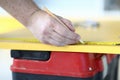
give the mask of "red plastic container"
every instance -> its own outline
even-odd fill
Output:
[[[59,76],[70,77],[79,78],[79,80],[85,80],[83,79],[88,80],[102,80],[99,78],[102,78],[103,65],[101,57],[101,55],[92,54],[86,53],[70,52],[51,52],[51,54],[49,60],[45,61],[35,60],[19,59],[14,59],[13,65],[11,67],[12,72],[15,73],[20,73],[41,75],[41,74],[44,75]],[[78,80],[76,79],[71,79],[74,80]],[[60,79],[63,80],[65,79]]]

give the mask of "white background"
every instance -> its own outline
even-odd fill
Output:
[[[12,58],[10,56],[10,50],[6,50],[0,49],[0,80],[12,80],[12,76],[11,72],[10,67],[12,63]]]

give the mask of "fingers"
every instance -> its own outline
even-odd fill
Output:
[[[58,22],[58,23],[57,22],[57,21],[53,23],[56,23],[58,24],[57,25],[53,24],[55,26],[54,29],[59,35],[60,33],[60,35],[73,40],[79,40],[80,38],[80,36],[79,35],[75,33],[75,30],[71,22],[68,20],[58,16],[58,18],[67,26],[64,26]]]
[[[66,44],[58,43],[60,42],[53,40],[55,39],[50,38],[48,43],[56,46],[64,46]]]
[[[42,39],[41,40],[42,43],[49,44],[57,46],[64,46],[66,44],[61,43],[58,41],[56,41],[56,39],[52,37],[50,36],[52,35],[47,36],[49,35],[46,36]]]
[[[57,33],[53,31],[47,35],[44,35],[41,40],[43,43],[48,44],[54,45],[57,46],[62,46],[70,44],[74,44],[78,42],[78,40],[71,40],[62,36]]]
[[[71,31],[75,32],[75,28],[73,26],[72,22],[59,16],[57,17],[68,27]]]
[[[74,44],[78,42],[78,40],[72,40],[64,37],[58,34],[57,32],[53,31],[51,34],[51,38],[63,45],[72,44]]]
[[[43,34],[39,34],[41,35],[37,37],[40,37],[39,40],[46,44],[49,44],[57,46],[62,46],[70,44],[74,44],[78,42],[80,38],[80,36],[74,32],[72,31],[68,28],[62,25],[58,22],[57,21],[52,19],[52,23],[51,21],[49,25],[46,25],[46,28],[44,25],[44,29],[41,29],[42,33]]]
[[[80,39],[80,36],[74,32],[65,27],[60,24],[54,24],[54,31],[60,35],[71,40],[75,40],[76,41]]]

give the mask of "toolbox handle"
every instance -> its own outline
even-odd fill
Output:
[[[49,60],[51,52],[49,51],[35,51],[21,50],[11,50],[11,57],[17,59],[21,59],[34,60],[46,61]]]

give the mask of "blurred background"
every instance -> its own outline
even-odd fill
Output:
[[[77,18],[76,17],[78,18],[78,16],[81,17],[98,17],[107,15],[111,15],[114,16],[119,15],[120,11],[119,12],[120,8],[120,5],[119,7],[120,1],[118,0],[90,0],[92,1],[88,0],[69,0],[71,1],[67,0],[61,0],[58,2],[59,1],[49,0],[50,1],[46,0],[34,0],[39,7],[43,7],[45,6],[51,10],[53,12],[59,15],[69,17],[73,17]],[[0,13],[1,15],[5,15],[7,13],[1,9],[0,8]]]
[[[108,17],[120,17],[120,0],[58,0],[60,1],[56,0],[34,0],[36,4],[40,7],[44,7],[45,6],[54,13],[58,15],[62,16],[71,20],[76,19],[85,18],[89,20],[96,18],[103,17],[101,18]],[[10,50],[2,49],[0,49],[0,55],[1,53],[0,58],[0,80],[12,80],[11,75],[10,66],[12,63],[12,59],[10,57]],[[10,15],[7,12],[1,8],[0,9],[0,18],[2,17],[2,18]],[[119,20],[120,20],[120,18],[116,18]],[[0,26],[0,28],[2,27],[4,26]],[[0,19],[1,20],[2,20],[4,19]]]

